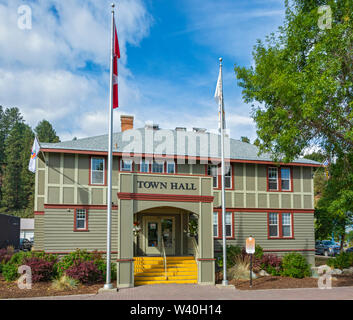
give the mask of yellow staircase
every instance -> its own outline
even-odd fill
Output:
[[[135,286],[142,285],[169,283],[177,283],[184,284],[188,283],[197,284],[197,264],[194,257],[190,256],[185,257],[167,257],[167,273],[165,273],[164,263],[162,257],[138,257],[134,258],[135,272]]]

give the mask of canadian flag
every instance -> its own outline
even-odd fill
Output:
[[[115,33],[114,39],[114,43],[113,62],[113,109],[117,109],[119,107],[118,90],[118,59],[120,59],[120,51],[118,38],[116,25],[114,21],[114,35]]]

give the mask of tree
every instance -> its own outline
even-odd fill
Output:
[[[327,177],[324,169],[320,167],[321,168],[316,168],[314,171],[314,189],[315,203],[319,200],[323,193],[327,185]],[[313,152],[304,156],[304,158],[308,159],[322,163],[327,159],[327,157],[323,152],[317,151],[319,152]]]
[[[242,142],[250,144],[250,139],[248,137],[244,136],[242,136],[241,139]]]
[[[60,140],[58,136],[57,137],[56,132],[53,128],[49,121],[45,120],[42,120],[37,126],[34,130],[37,135],[40,142],[51,143],[56,143],[60,142]]]
[[[6,164],[4,172],[2,191],[3,193],[2,204],[9,210],[31,209],[34,205],[29,201],[32,199],[34,191],[34,177],[28,170],[28,164],[30,157],[32,144],[34,137],[33,133],[30,127],[23,123],[16,123],[11,130],[5,142],[5,160]]]
[[[330,168],[330,178],[315,211],[316,223],[316,236],[322,238],[329,236],[333,232],[341,236],[341,249],[342,251],[347,228],[353,226],[353,153],[350,153],[341,158],[337,159],[336,163],[332,164]]]
[[[258,147],[260,147],[261,143],[262,142],[258,139],[260,138],[256,138],[255,142],[254,140],[254,145]]]
[[[313,144],[321,146],[323,150],[328,150],[335,155],[341,155],[352,151],[353,145],[353,23],[353,0],[336,1],[332,0],[294,0],[285,2],[286,14],[284,25],[279,28],[277,35],[273,34],[266,39],[265,43],[258,41],[253,54],[255,67],[247,68],[236,66],[235,71],[240,85],[243,89],[243,96],[246,103],[253,103],[253,117],[257,125],[259,138],[263,141],[259,150],[273,153],[275,159],[288,162],[301,155],[303,150]],[[333,17],[332,29],[321,30],[318,25],[319,17],[318,8],[325,4],[331,6]]]

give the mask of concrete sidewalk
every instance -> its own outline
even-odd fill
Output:
[[[353,287],[344,287],[328,289],[309,288],[301,289],[256,290],[252,291],[236,290],[232,288],[219,288],[215,286],[207,286],[176,284],[162,284],[156,285],[141,286],[129,289],[123,289],[118,292],[101,293],[94,295],[86,295],[58,297],[31,298],[33,300],[353,300]]]

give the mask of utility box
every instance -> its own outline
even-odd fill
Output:
[[[12,216],[1,214],[0,215],[0,249],[7,248],[8,246],[12,246],[16,249],[19,249],[20,243],[20,219],[21,218]]]

